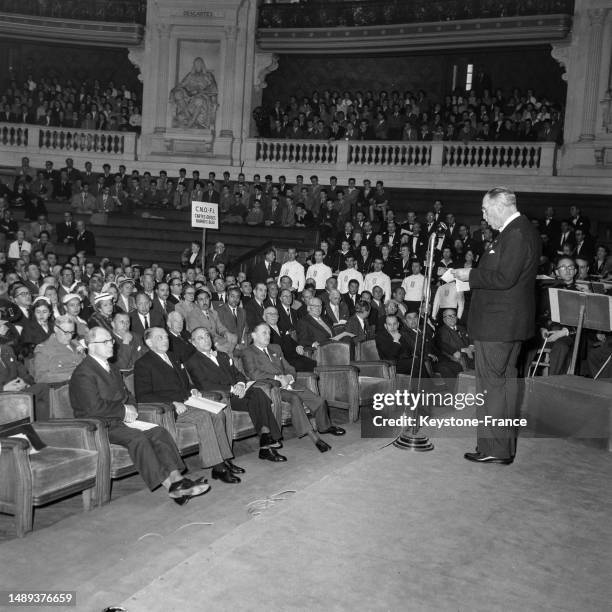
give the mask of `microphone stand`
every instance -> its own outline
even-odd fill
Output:
[[[429,315],[428,311],[431,295],[431,287],[435,246],[438,231],[433,231],[429,238],[426,265],[427,269],[422,292],[419,314],[424,313],[421,332],[422,336],[419,358],[417,384],[413,386],[415,362],[417,357],[416,350],[412,360],[410,376],[410,390],[417,388],[417,392],[422,392],[422,372],[424,365],[424,351]],[[401,433],[393,442],[393,446],[400,449],[421,452],[434,450],[434,446],[426,435],[419,434],[420,426],[420,401],[415,410],[410,412],[414,418],[413,425],[404,427]],[[415,348],[418,349],[418,333]],[[405,406],[403,415],[407,416]],[[441,223],[441,228],[445,227]]]

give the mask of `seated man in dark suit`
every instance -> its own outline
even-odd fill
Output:
[[[190,341],[190,334],[184,328],[184,320],[182,315],[176,311],[172,311],[168,316],[168,321],[167,319],[170,346],[170,350],[180,362],[185,363],[190,356],[196,351]]]
[[[247,375],[255,380],[274,380],[280,383],[281,398],[291,405],[292,421],[298,436],[309,435],[319,450],[324,453],[332,447],[321,440],[319,433],[330,433],[337,436],[344,435],[345,429],[332,425],[329,415],[329,411],[325,400],[306,389],[292,390],[295,382],[296,370],[285,359],[279,345],[270,345],[270,328],[266,322],[257,325],[251,334],[254,343],[243,352],[243,364]],[[305,404],[315,417],[318,431],[313,430],[305,411]]]
[[[244,473],[244,469],[233,464],[232,442],[233,436],[231,409],[221,410],[217,415],[202,409],[186,406],[184,402],[192,395],[201,395],[199,391],[191,388],[190,381],[184,366],[173,354],[168,352],[169,340],[167,332],[158,326],[145,330],[144,341],[150,350],[136,362],[134,370],[134,381],[136,400],[143,403],[165,402],[174,405],[176,422],[192,423],[197,428],[199,443],[199,455],[203,468],[212,468],[212,478],[228,483],[237,483],[241,481],[235,474]]]
[[[142,429],[134,427],[138,416],[134,399],[126,388],[121,374],[117,368],[107,362],[113,353],[113,339],[110,332],[100,327],[93,327],[88,334],[88,355],[74,371],[69,384],[70,402],[73,408],[75,418],[96,418],[107,424],[109,441],[125,447],[144,481],[152,491],[161,484],[168,490],[168,494],[181,506],[192,497],[205,493],[211,488],[208,484],[182,477],[185,467],[177,447],[169,432],[158,426]]]
[[[279,294],[279,300],[280,304],[277,308],[279,317],[278,324],[280,331],[296,331],[296,326],[300,315],[295,303],[294,297],[292,291],[288,288],[282,288]]]
[[[296,339],[297,335],[294,329],[280,328],[278,309],[268,305],[264,312],[264,322],[270,326],[271,344],[279,345],[288,362],[298,371],[313,372],[317,364],[305,354],[304,347],[298,345]]]
[[[246,316],[246,323],[249,330],[252,330],[259,323],[263,321],[263,314],[265,307],[264,303],[267,295],[267,288],[265,283],[258,283],[254,286],[253,293],[253,299],[248,300],[245,304],[243,300]]]
[[[240,290],[236,285],[226,291],[227,302],[220,305],[216,311],[220,321],[228,331],[235,335],[237,339],[237,344],[235,350],[241,351],[245,348],[247,336],[247,317],[245,309],[240,306],[242,295]]]
[[[319,346],[333,341],[333,332],[331,322],[325,320],[321,313],[323,308],[321,298],[314,297],[309,300],[307,308],[307,314],[297,321],[297,329],[298,343],[305,347],[311,347],[315,348]]]
[[[195,328],[191,334],[191,341],[196,350],[185,364],[192,381],[200,391],[223,391],[229,394],[232,410],[248,412],[260,438],[259,458],[275,462],[287,461],[285,457],[275,450],[282,446],[280,428],[271,409],[271,402],[262,389],[254,387],[246,388],[247,379],[236,367],[228,354],[214,350],[210,333],[204,328]]]
[[[148,350],[143,341],[142,336],[135,332],[130,332],[130,319],[129,314],[119,311],[112,318],[113,338],[115,338],[113,356],[109,361],[114,364],[123,372],[128,372],[133,370],[135,362]]]
[[[403,374],[410,374],[412,369],[413,355],[412,345],[406,336],[399,331],[399,323],[398,318],[394,315],[390,315],[386,317],[384,326],[376,332],[376,345],[380,359],[391,361],[395,363],[397,372]]]
[[[438,370],[443,378],[456,378],[460,372],[470,369],[474,369],[474,347],[470,342],[468,337],[467,330],[462,326],[457,324],[457,315],[455,309],[445,309],[442,314],[443,325],[438,328],[435,339],[438,350],[440,356],[438,366]]]
[[[348,305],[342,299],[341,293],[336,289],[332,289],[329,293],[329,299],[325,305],[325,314],[328,320],[332,323],[333,329],[336,332],[344,330],[347,320],[349,319],[350,313]]]
[[[372,327],[368,321],[370,313],[371,307],[369,302],[362,300],[358,300],[355,306],[355,313],[348,319],[345,331],[353,334],[354,336],[353,340],[356,342],[364,341],[373,338]]]
[[[135,299],[136,306],[136,310],[129,314],[131,322],[131,331],[136,332],[143,337],[145,330],[151,327],[165,327],[165,322],[162,315],[158,312],[152,311],[152,303],[150,298],[143,292],[138,292]]]

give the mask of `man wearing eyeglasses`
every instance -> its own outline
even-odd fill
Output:
[[[37,383],[60,383],[67,382],[75,369],[84,358],[84,350],[73,339],[75,332],[75,324],[73,318],[69,315],[63,315],[55,319],[53,333],[49,338],[35,347],[34,356],[34,377]]]
[[[473,295],[469,314],[468,331],[475,345],[475,359],[477,392],[486,394],[486,401],[477,410],[478,419],[484,423],[478,427],[476,452],[465,453],[465,459],[480,463],[512,464],[516,449],[516,432],[514,428],[485,425],[485,416],[501,419],[516,417],[518,393],[516,362],[523,342],[533,336],[535,316],[535,283],[541,250],[540,237],[529,219],[517,210],[515,194],[509,188],[497,187],[486,192],[482,204],[483,219],[500,234],[484,252],[477,268],[452,269],[452,274],[456,279],[469,282]]]
[[[547,287],[542,300],[544,306],[539,320],[541,338],[547,340],[547,345],[550,349],[549,362],[549,376],[567,373],[571,357],[576,332],[576,328],[571,326],[563,326],[551,320],[549,295]],[[558,280],[553,287],[576,292],[580,290],[575,281],[578,269],[575,260],[569,257],[563,257],[558,261],[555,271]]]
[[[14,285],[12,291],[12,299],[19,309],[21,315],[17,320],[17,325],[23,325],[23,321],[30,319],[30,313],[29,309],[32,303],[32,296],[29,289],[23,284],[19,283]]]
[[[149,427],[137,424],[138,416],[135,399],[125,386],[122,376],[118,369],[107,360],[112,357],[114,341],[109,331],[100,327],[94,327],[89,332],[87,340],[88,355],[75,370],[70,381],[70,402],[76,418],[98,418],[107,425],[109,441],[126,448],[138,471],[151,491],[162,485],[167,489],[169,495],[177,504],[182,505],[192,497],[205,493],[211,488],[208,484],[181,477],[185,467],[176,444],[168,431],[158,426]]]

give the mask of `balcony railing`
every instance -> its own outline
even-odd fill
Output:
[[[334,141],[250,139],[247,143],[246,160],[260,167],[293,167],[304,166],[334,171],[372,169],[390,172],[459,173],[491,173],[552,176],[555,171],[555,160],[556,144],[551,142],[477,142],[469,143],[437,141],[431,142]]]
[[[66,19],[145,24],[146,19],[146,0],[0,0],[0,12]]]
[[[27,125],[0,123],[0,150],[13,151],[17,150],[21,153],[34,155],[55,153],[72,155],[76,157],[80,154],[101,157],[115,157],[122,160],[136,160],[136,154],[137,134],[133,132],[120,132],[85,130],[70,128],[62,128]]]
[[[259,9],[259,28],[314,28],[357,27],[408,23],[450,21],[484,18],[499,18],[534,15],[566,14],[573,15],[574,0],[365,0],[328,0],[311,2],[305,0],[298,3],[277,2],[265,3]]]

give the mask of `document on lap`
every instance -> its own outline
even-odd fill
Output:
[[[127,426],[142,431],[150,430],[158,425],[144,421],[138,420],[131,422],[124,422]]]
[[[191,396],[183,403],[187,406],[207,411],[214,414],[218,414],[226,407],[226,403],[218,402],[208,399]]]

